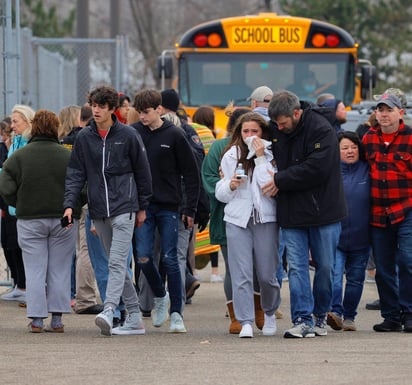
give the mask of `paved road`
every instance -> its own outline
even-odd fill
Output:
[[[376,298],[376,290],[374,284],[366,284],[357,321],[359,330],[355,332],[337,332],[330,330],[328,336],[309,339],[283,339],[283,331],[290,326],[288,289],[287,282],[282,289],[283,299],[281,309],[285,314],[284,319],[278,321],[279,333],[273,337],[266,337],[256,334],[254,339],[241,339],[227,333],[228,321],[225,317],[225,304],[222,284],[203,282],[191,305],[185,310],[185,323],[189,333],[182,335],[169,335],[166,327],[152,328],[150,319],[146,319],[146,336],[133,336],[101,337],[94,323],[94,316],[73,314],[65,316],[66,333],[60,335],[52,334],[32,334],[27,331],[27,321],[24,309],[18,308],[17,304],[0,301],[0,383],[6,385],[40,384],[45,385],[76,384],[84,385],[173,384],[272,385],[345,384],[398,385],[411,383],[412,334],[401,333],[381,334],[372,331],[372,325],[380,320],[379,312],[364,310],[365,303]],[[211,268],[206,268],[200,272],[206,278]]]

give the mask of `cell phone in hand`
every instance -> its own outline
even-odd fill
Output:
[[[186,216],[183,221],[185,229],[188,229],[188,220]]]
[[[61,218],[61,224],[62,228],[64,228],[68,226],[68,225],[73,223],[73,220],[69,222],[68,216],[65,216]]]

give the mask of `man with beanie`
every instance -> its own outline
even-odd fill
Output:
[[[320,107],[331,108],[335,113],[335,118],[333,122],[331,122],[337,133],[343,130],[341,126],[342,124],[346,123],[346,109],[344,103],[340,100],[336,99],[332,94],[327,94],[333,96],[323,100],[319,96],[317,103]]]
[[[162,101],[159,107],[161,116],[167,119],[173,117],[173,121],[178,127],[182,128],[191,147],[194,154],[199,172],[199,179],[201,168],[205,154],[202,142],[196,130],[184,119],[180,117],[177,113],[180,103],[180,99],[178,93],[173,89],[166,89],[161,92]],[[192,294],[200,287],[200,282],[194,277],[193,272],[194,266],[188,260],[188,254],[189,244],[196,242],[192,233],[197,231],[197,227],[188,232],[183,223],[179,223],[178,258],[182,276],[182,289],[185,302],[190,303]],[[199,223],[199,216],[205,211],[201,209],[206,205],[209,209],[209,201],[203,188],[201,185],[198,208],[195,220],[195,224]],[[209,216],[209,210],[206,215]]]

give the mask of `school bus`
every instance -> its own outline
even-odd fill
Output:
[[[162,89],[166,79],[172,79],[172,84],[178,91],[185,110],[191,117],[198,106],[206,104],[214,107],[216,120],[215,125],[219,130],[217,136],[224,137],[227,118],[224,113],[224,109],[231,100],[237,106],[250,106],[248,98],[255,88],[265,84],[273,90],[288,89],[296,93],[300,99],[315,102],[319,93],[332,93],[347,106],[357,104],[371,92],[375,82],[375,69],[369,62],[358,60],[358,45],[348,32],[337,26],[313,19],[278,15],[274,13],[261,13],[257,15],[224,18],[203,23],[188,30],[172,50],[165,50],[158,59],[158,73],[162,80]],[[205,256],[216,250],[216,246],[210,245],[208,228],[196,236],[195,257]]]
[[[325,92],[333,94],[348,106],[357,104],[371,92],[375,82],[375,68],[370,62],[358,60],[358,45],[349,33],[338,26],[312,19],[279,15],[274,13],[261,13],[257,15],[224,18],[203,23],[192,28],[182,35],[174,50],[165,50],[158,60],[158,71],[164,88],[165,79],[174,79],[174,87],[178,90],[186,112],[191,116],[197,107],[204,104],[214,106],[216,115],[216,126],[222,128],[217,136],[224,136],[224,129],[227,119],[223,112],[225,106],[231,101],[240,107],[251,104],[247,99],[256,87],[266,85],[273,90],[288,89],[294,92],[303,100],[316,101],[318,95]],[[308,86],[305,82],[309,77],[313,83]]]

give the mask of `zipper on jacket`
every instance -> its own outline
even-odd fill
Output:
[[[311,197],[312,195],[312,200],[316,210],[319,215],[320,210],[319,207],[319,206],[316,199],[314,195],[312,193]]]
[[[102,163],[102,174],[104,182],[105,190],[105,197],[106,203],[107,217],[110,217],[110,215],[109,200],[107,182],[105,176],[105,152],[106,142],[106,138],[109,133],[108,132],[105,138],[102,138],[103,142],[103,146]]]

